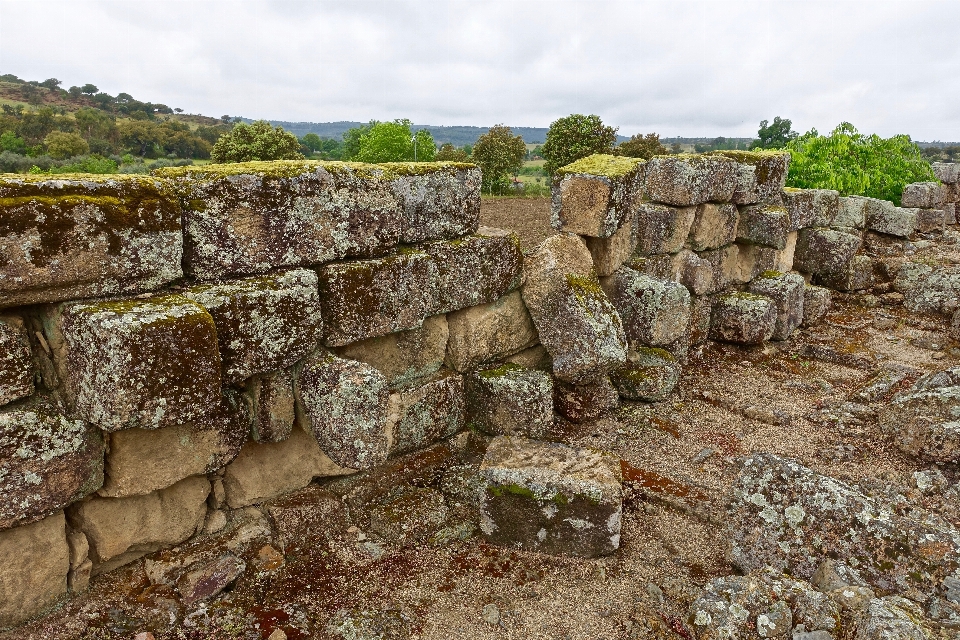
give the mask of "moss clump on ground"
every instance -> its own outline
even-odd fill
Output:
[[[636,158],[623,157],[604,154],[594,154],[567,165],[557,170],[557,178],[572,174],[585,174],[615,179],[624,177],[638,170],[646,161]]]

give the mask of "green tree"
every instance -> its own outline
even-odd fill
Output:
[[[372,120],[367,124],[352,128],[342,134],[343,143],[342,146],[343,150],[342,157],[345,160],[354,160],[359,156],[361,140],[379,121]]]
[[[322,149],[323,145],[322,139],[315,133],[306,133],[299,141],[301,145],[307,152],[312,153],[318,152]]]
[[[116,121],[114,116],[101,110],[88,107],[84,107],[79,109],[74,113],[74,117],[79,134],[87,139],[96,138],[107,139],[114,136],[116,127]]]
[[[264,120],[260,120],[251,124],[239,123],[217,140],[210,153],[212,163],[221,163],[240,162],[258,160],[287,160],[300,159],[304,157],[300,150],[300,144],[295,135],[286,131],[281,127],[274,127]]]
[[[62,82],[55,78],[49,78],[40,83],[39,82],[39,86],[47,88],[53,90],[59,89]]]
[[[771,124],[766,120],[761,120],[758,132],[758,139],[751,144],[751,149],[781,149],[785,148],[788,142],[798,137],[798,133],[792,130],[792,121],[789,119],[781,119],[778,115]]]
[[[97,86],[89,83],[87,83],[80,88],[82,93],[88,95],[93,95],[98,94],[99,90]]]
[[[123,120],[117,126],[117,133],[122,147],[131,151],[136,155],[148,157],[154,157],[161,148],[166,140],[166,131],[153,122],[144,120]]]
[[[59,131],[53,131],[44,138],[44,145],[46,146],[47,152],[52,158],[61,159],[85,154],[90,150],[87,142],[78,134]]]
[[[648,160],[656,155],[666,155],[670,152],[660,141],[658,133],[650,133],[645,135],[639,134],[634,135],[630,139],[619,144],[616,149],[617,155],[644,159]]]
[[[435,160],[438,161],[463,162],[469,162],[470,158],[466,152],[463,149],[457,148],[451,143],[444,143],[440,148],[436,155]]]
[[[433,161],[436,154],[436,147],[431,134],[425,129],[418,130],[414,136],[411,129],[411,122],[407,119],[399,119],[392,122],[380,122],[373,124],[367,132],[360,136],[360,149],[356,156],[357,160],[370,163],[411,161],[415,159],[422,162]]]
[[[936,180],[931,165],[923,158],[920,148],[906,135],[897,135],[885,140],[876,135],[861,135],[851,123],[843,122],[827,136],[821,136],[815,129],[786,143],[786,148],[791,154],[791,162],[786,185],[793,187],[835,189],[843,195],[859,195],[889,200],[899,204],[904,186],[912,182]]]
[[[542,151],[545,159],[545,171],[552,176],[559,168],[584,157],[597,153],[610,153],[616,140],[616,128],[605,126],[599,116],[590,115],[573,114],[550,123]]]
[[[507,175],[518,173],[522,166],[526,152],[526,147],[521,136],[514,136],[510,127],[499,124],[490,129],[487,133],[480,136],[473,148],[473,159],[480,167],[482,171],[483,187],[491,193],[495,191],[501,193],[508,186]]]
[[[5,131],[0,136],[0,151],[8,151],[20,154],[26,153],[26,145],[24,140],[16,135],[13,131]]]
[[[75,100],[81,97],[82,93],[83,93],[81,87],[75,86],[71,86],[68,90],[68,92],[73,99]]]

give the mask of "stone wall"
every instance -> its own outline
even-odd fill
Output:
[[[164,169],[151,176],[0,176],[0,550],[0,627],[15,625],[86,588],[90,578],[224,525],[223,511],[263,502],[301,488],[315,479],[363,472],[468,429],[501,437],[483,468],[488,488],[480,527],[492,541],[563,553],[572,535],[586,554],[610,553],[619,543],[619,468],[614,459],[542,444],[557,414],[574,423],[597,418],[624,398],[656,402],[670,395],[689,349],[711,338],[748,344],[787,339],[796,328],[824,317],[832,290],[857,291],[892,285],[911,237],[943,228],[957,202],[956,173],[938,168],[943,185],[910,185],[902,208],[867,198],[841,198],[835,191],[783,189],[789,157],[778,153],[723,152],[704,156],[664,156],[648,161],[594,155],[562,169],[554,189],[553,224],[561,232],[524,256],[511,232],[479,226],[480,174],[476,166],[450,163],[370,165],[297,161]],[[590,539],[547,518],[531,535],[507,527],[528,509],[526,482],[552,487],[571,523],[602,519],[605,528]],[[594,470],[582,475],[584,455]]]

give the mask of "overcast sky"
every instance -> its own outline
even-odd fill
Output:
[[[778,115],[791,118],[795,129],[828,131],[845,119],[867,133],[908,133],[918,140],[960,140],[960,1],[729,0],[616,2],[599,0],[427,1],[278,1],[126,0],[122,2],[0,0],[0,72],[38,80],[56,76],[66,87],[90,82],[109,93],[126,92],[141,100],[160,102],[195,113],[300,121],[379,120],[407,117],[419,124],[544,126],[569,113],[595,113],[625,134],[654,131],[664,136],[755,136],[758,121]]]

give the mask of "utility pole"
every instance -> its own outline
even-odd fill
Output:
[[[414,134],[412,138],[412,142],[414,147],[414,162],[417,162],[417,141],[416,134]]]

